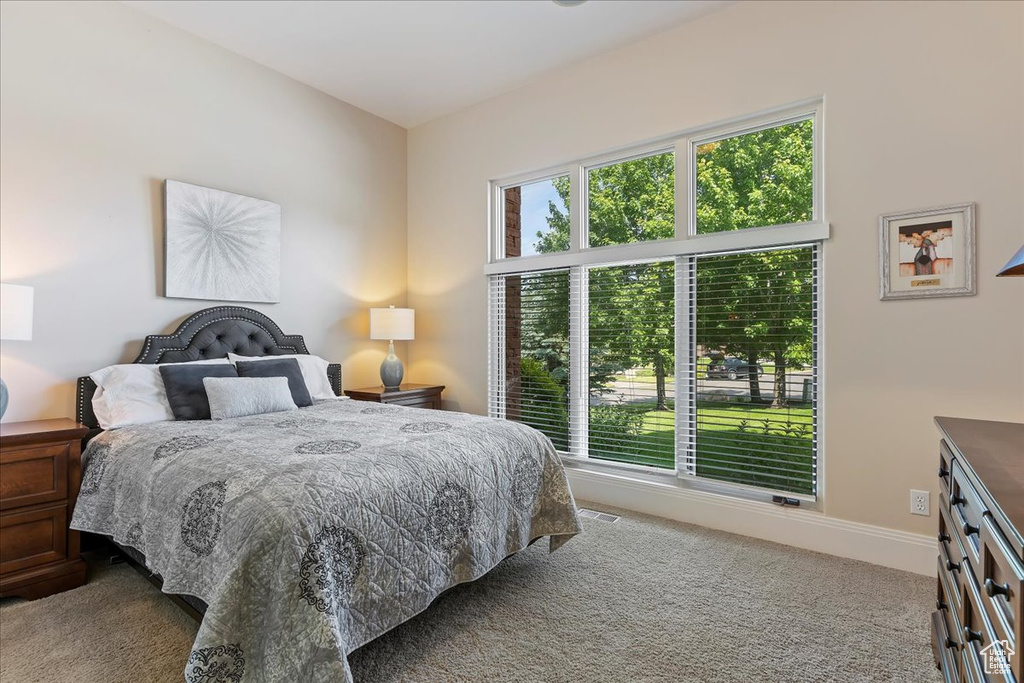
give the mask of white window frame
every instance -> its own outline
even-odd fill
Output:
[[[587,273],[592,267],[668,258],[676,259],[676,321],[687,320],[685,334],[676,333],[676,359],[689,358],[692,341],[692,314],[683,265],[689,266],[692,256],[753,249],[822,243],[830,237],[824,194],[824,97],[815,97],[761,112],[695,128],[536,171],[506,177],[489,182],[489,204],[488,259],[483,271],[486,276],[524,273],[569,268],[570,285],[570,377],[569,406],[570,424],[569,451],[561,454],[567,466],[609,472],[625,472],[655,482],[670,483],[737,497],[763,500],[769,489],[697,477],[688,438],[690,411],[690,378],[684,376],[686,363],[676,362],[676,470],[587,458],[588,387],[587,297],[577,294],[587,286]],[[813,120],[812,195],[812,219],[805,222],[703,234],[696,233],[696,148],[702,144],[805,120]],[[675,237],[668,239],[598,247],[588,246],[588,170],[670,151],[675,151]],[[564,252],[505,258],[504,189],[567,175],[570,181],[570,247]],[[823,250],[817,249],[817,361],[815,365],[817,426],[816,441],[816,496],[783,493],[787,497],[800,499],[809,509],[821,509],[824,498],[824,376],[824,318],[821,303],[824,299]],[[497,342],[497,330],[489,329],[489,368],[504,368],[504,364],[495,365],[496,356],[505,353]],[[504,383],[493,369],[489,372],[489,393],[499,390]]]

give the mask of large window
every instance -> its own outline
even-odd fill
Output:
[[[778,492],[809,499],[817,497],[819,360],[818,346],[820,242],[828,236],[820,199],[820,102],[742,122],[683,134],[633,150],[580,161],[542,174],[493,184],[497,209],[492,223],[498,248],[487,268],[491,283],[491,415],[525,422],[547,434],[560,452],[595,465],[640,468],[723,489]],[[517,209],[515,199],[525,197],[528,189],[545,198],[531,203],[548,211]],[[525,245],[528,224],[535,227],[529,250]]]

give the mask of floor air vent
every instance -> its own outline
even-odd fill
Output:
[[[587,509],[580,509],[579,512],[580,517],[596,519],[600,521],[613,523],[618,521],[621,517],[614,515],[608,514]]]

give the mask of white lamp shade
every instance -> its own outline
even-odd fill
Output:
[[[370,308],[370,338],[376,340],[414,340],[414,309],[389,307],[391,308]]]
[[[32,340],[34,287],[2,283],[0,287],[0,339],[7,340]]]

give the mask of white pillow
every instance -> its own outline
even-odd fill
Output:
[[[203,381],[209,402],[211,418],[215,420],[277,412],[298,410],[292,396],[287,377],[205,377]]]
[[[333,399],[338,398],[334,393],[327,374],[329,363],[323,358],[307,354],[296,354],[261,356],[245,356],[229,353],[228,358],[233,364],[242,361],[261,361],[288,358],[293,358],[297,360],[304,380],[312,399]]]
[[[166,391],[157,364],[120,364],[106,367],[90,374],[90,378],[98,385],[92,400],[94,413],[101,428],[112,429],[132,425],[175,420],[166,395]],[[224,358],[209,360],[188,362],[180,364],[227,364],[228,360]]]

